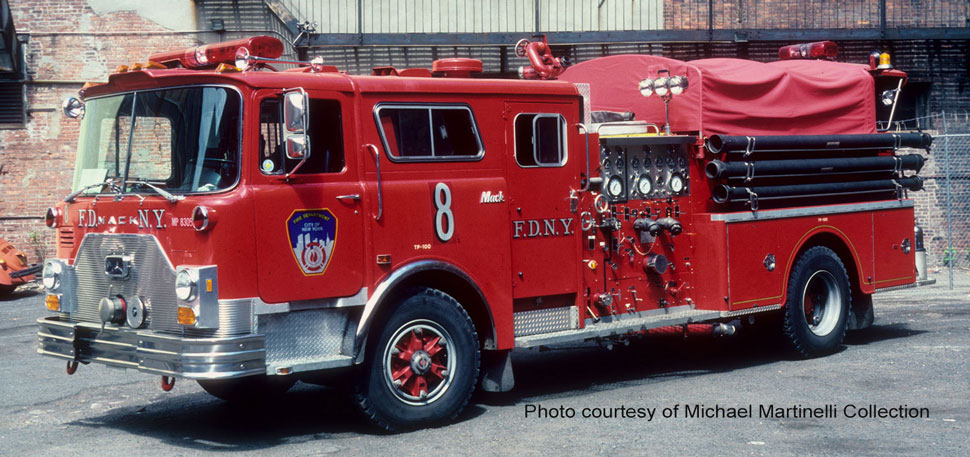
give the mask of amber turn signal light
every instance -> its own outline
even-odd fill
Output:
[[[194,325],[196,322],[196,315],[193,309],[188,307],[178,307],[177,316],[177,322],[182,325]]]
[[[55,294],[48,294],[45,300],[45,304],[48,310],[53,311],[60,311],[60,296]]]

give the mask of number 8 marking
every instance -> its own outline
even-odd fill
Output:
[[[451,210],[451,206],[452,198],[450,188],[444,183],[439,183],[435,185],[434,197],[434,201],[437,211],[435,217],[435,227],[437,237],[442,241],[449,241],[452,237],[454,230],[454,216]],[[447,231],[443,228],[447,224]]]

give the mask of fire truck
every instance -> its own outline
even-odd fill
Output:
[[[877,99],[894,102],[907,76],[877,54],[867,66],[832,61],[833,42],[783,48],[779,62],[709,59],[686,62],[657,56],[611,56],[566,67],[543,39],[523,40],[514,51],[530,62],[520,70],[522,80],[481,78],[482,62],[463,58],[436,59],[431,69],[374,68],[372,75],[349,75],[317,59],[305,63],[282,60],[282,42],[262,36],[151,55],[146,62],[120,67],[103,83],[87,85],[63,104],[66,115],[81,119],[72,193],[47,211],[46,223],[57,231],[57,256],[44,264],[47,316],[38,320],[39,353],[66,360],[69,375],[81,364],[97,363],[158,375],[167,391],[179,377],[197,381],[207,392],[227,400],[251,400],[338,372],[351,377],[355,402],[374,424],[392,431],[449,421],[463,409],[474,390],[507,391],[514,386],[511,349],[594,341],[611,345],[657,329],[702,324],[716,332],[732,332],[737,322],[774,322],[796,354],[811,358],[838,350],[846,331],[871,325],[874,291],[914,284],[914,209],[906,194],[920,188],[921,155],[897,153],[900,148],[930,148],[929,135],[876,131]]]

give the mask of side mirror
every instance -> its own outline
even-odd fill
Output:
[[[72,96],[65,99],[62,104],[62,108],[64,115],[70,118],[83,118],[85,111],[85,106],[83,101],[75,97]]]
[[[306,129],[309,123],[308,115],[309,98],[303,87],[284,91],[283,98],[284,135],[285,150],[287,158],[301,161],[287,176],[296,171],[308,158],[310,145]]]

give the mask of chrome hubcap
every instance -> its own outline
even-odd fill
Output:
[[[834,330],[838,322],[843,298],[834,275],[827,271],[821,270],[814,272],[807,282],[803,294],[803,306],[807,324],[812,333],[819,336],[826,336]]]

